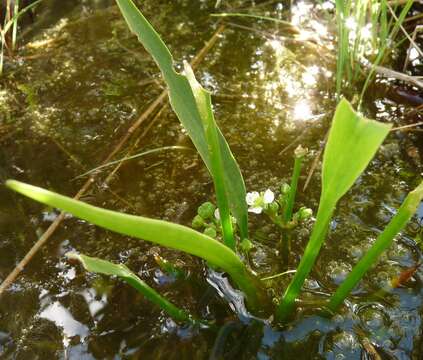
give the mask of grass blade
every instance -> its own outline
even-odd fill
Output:
[[[315,224],[309,241],[296,273],[287,289],[277,310],[277,318],[281,321],[286,319],[294,309],[296,300],[303,284],[314,264],[327,233],[329,223],[338,201],[351,187],[357,178],[364,170],[389,132],[391,125],[384,124],[376,121],[366,119],[358,115],[346,100],[341,100],[335,113],[329,135],[323,159],[322,182],[322,191]]]
[[[58,208],[86,221],[112,231],[152,242],[156,244],[175,249],[197,256],[226,271],[244,293],[248,302],[252,309],[260,309],[259,304],[264,301],[264,294],[260,290],[259,282],[249,271],[237,255],[225,245],[216,240],[185,226],[164,221],[121,213],[93,206],[41,188],[13,180],[8,180],[5,185],[15,191],[32,199],[47,205]]]
[[[192,148],[187,147],[183,146],[179,146],[175,145],[176,146],[165,146],[148,150],[129,156],[116,160],[103,164],[88,171],[74,178],[74,179],[78,179],[91,174],[97,171],[110,166],[126,161],[138,158],[155,153],[157,153],[166,150],[192,150]]]
[[[366,253],[363,257],[355,266],[344,282],[339,287],[329,301],[328,308],[331,312],[335,312],[349,294],[369,269],[376,264],[379,258],[385,250],[387,250],[392,243],[394,238],[405,226],[417,210],[418,207],[423,198],[423,181],[416,189],[409,193],[394,217],[379,236],[373,246]]]
[[[65,255],[70,259],[81,261],[80,262],[87,271],[107,275],[119,277],[133,287],[142,294],[149,300],[158,306],[172,317],[175,321],[187,321],[192,322],[193,318],[183,310],[177,307],[162,296],[142,280],[127,267],[122,264],[117,264],[104,260],[80,254],[73,253],[69,253]]]
[[[286,21],[276,18],[267,16],[263,16],[254,14],[244,13],[212,13],[214,14],[210,14],[210,16],[215,17],[240,17],[251,18],[260,20],[264,20],[273,22],[287,26],[291,28],[295,28],[295,26],[290,22]]]
[[[131,31],[137,36],[139,40],[154,59],[161,71],[169,90],[170,102],[180,121],[186,130],[206,165],[214,181],[220,175],[214,173],[208,143],[200,113],[211,111],[211,109],[199,109],[191,87],[187,77],[176,72],[173,66],[173,59],[168,49],[157,33],[134,4],[132,0],[116,0],[119,7]],[[216,128],[224,170],[223,179],[227,190],[226,194],[230,208],[239,225],[242,238],[248,238],[248,224],[247,205],[245,201],[246,190],[242,175],[225,139],[219,129]]]

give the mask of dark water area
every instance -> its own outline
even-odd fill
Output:
[[[310,278],[306,282],[296,319],[280,329],[272,324],[271,319],[257,319],[246,311],[240,294],[231,287],[225,275],[209,270],[203,262],[188,255],[115,234],[68,216],[15,282],[0,298],[0,359],[372,359],[363,344],[370,340],[382,359],[423,359],[423,293],[421,268],[403,287],[386,290],[392,278],[423,260],[418,242],[422,235],[423,205],[380,262],[365,276],[340,312],[331,318],[321,317],[315,309],[331,294],[393,216],[407,193],[415,187],[422,173],[422,126],[408,131],[392,131],[365,173],[339,204],[328,237]],[[5,74],[0,81],[0,179],[14,178],[73,197],[86,181],[78,176],[102,163],[132,125],[165,88],[156,65],[129,31],[113,1],[78,0],[48,2],[38,10],[34,23],[23,30],[25,44],[15,59],[6,59]],[[336,105],[335,84],[336,49],[333,42],[334,22],[324,16],[320,2],[251,1],[223,1],[219,10],[245,11],[255,5],[257,12],[287,20],[308,31],[295,38],[282,25],[255,19],[224,19],[225,28],[196,69],[197,79],[212,92],[216,118],[242,170],[248,191],[278,190],[281,183],[289,180],[293,165],[293,152],[298,143],[309,149],[300,183],[301,190],[316,156],[321,148]],[[82,199],[97,206],[189,225],[200,203],[215,199],[210,176],[168,104],[164,102],[139,127],[115,159],[159,147],[181,145],[193,149],[163,151],[126,162],[112,175],[113,166],[97,172],[95,183]],[[166,42],[179,66],[184,59],[192,60],[223,22],[208,15],[217,11],[213,0],[147,0],[136,2]],[[57,210],[41,206],[0,186],[0,278],[2,282],[59,214]],[[149,284],[181,308],[216,323],[218,330],[178,324],[130,287],[118,280],[87,273],[63,256],[71,250],[125,264]],[[421,115],[398,89],[412,94],[412,88],[379,77],[366,98],[365,115],[398,127],[422,121]],[[249,263],[261,278],[281,272],[277,229],[257,214],[249,214],[254,249]],[[296,207],[307,206],[316,211],[320,192],[319,165],[305,191],[299,193]],[[313,221],[295,232],[289,268],[294,270],[305,248]],[[177,279],[163,272],[154,261],[155,253],[187,270],[186,279]],[[271,295],[279,299],[292,275],[287,275],[271,281]],[[413,75],[421,75],[422,59],[412,59],[407,70]],[[399,70],[406,49],[400,49],[392,61]]]

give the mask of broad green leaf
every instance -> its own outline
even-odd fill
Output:
[[[394,217],[379,235],[375,242],[355,266],[342,284],[338,288],[334,295],[332,296],[328,305],[328,309],[332,312],[335,312],[349,294],[354,288],[369,269],[376,264],[384,251],[387,250],[392,243],[394,238],[405,226],[417,210],[423,198],[423,182],[416,188],[416,189],[409,193]]]
[[[283,321],[291,314],[295,307],[295,301],[305,280],[312,268],[327,234],[329,224],[338,201],[351,187],[366,167],[389,132],[392,126],[372,120],[365,119],[357,114],[346,100],[341,100],[336,110],[330,131],[323,159],[322,182],[322,191],[315,224],[313,228],[311,236],[297,270],[296,274],[286,290],[278,309],[277,314],[278,321]]]
[[[212,111],[210,102],[197,103],[189,82],[186,76],[176,72],[173,65],[173,59],[168,49],[157,33],[134,4],[132,0],[116,0],[119,7],[132,32],[137,36],[139,40],[154,59],[161,71],[169,90],[170,102],[180,121],[186,130],[208,169],[215,183],[220,176],[214,172],[209,146],[202,119],[200,113],[206,114]],[[222,133],[216,128],[220,146],[221,159],[223,164],[224,173],[222,174],[225,186],[225,192],[231,210],[239,225],[242,238],[248,238],[248,222],[245,185],[239,168]]]
[[[364,170],[389,132],[392,125],[386,124],[362,117],[354,111],[348,102],[344,98],[338,105],[325,149],[323,160],[322,177],[322,198],[326,199],[330,202],[334,204],[350,189],[356,180]]]
[[[91,223],[112,231],[152,242],[166,247],[176,249],[197,256],[222,269],[228,273],[244,293],[249,304],[254,309],[258,309],[265,296],[259,288],[259,282],[248,270],[236,253],[223,244],[216,240],[185,226],[164,221],[121,213],[93,206],[41,188],[13,180],[8,180],[5,185],[15,191],[32,199],[47,205],[61,209]]]
[[[158,306],[166,312],[173,318],[178,321],[193,321],[193,318],[183,310],[177,307],[162,296],[142,280],[127,267],[122,264],[115,264],[111,262],[97,258],[91,257],[85,255],[73,253],[65,254],[68,258],[80,261],[83,266],[87,271],[102,274],[119,277],[133,287],[142,294],[149,300]]]

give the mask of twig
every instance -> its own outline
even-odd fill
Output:
[[[322,144],[319,150],[314,159],[312,164],[308,175],[304,185],[303,190],[304,191],[306,190],[310,182],[315,170],[316,169],[319,162],[319,160],[323,152],[324,148],[325,145],[329,135],[329,130],[326,134]]]
[[[126,157],[130,157],[134,149],[138,146],[140,140],[145,137],[145,136],[151,128],[156,122],[160,117],[166,107],[167,104],[163,104],[161,108],[149,123],[144,131],[137,139],[133,145],[127,152],[125,156]],[[118,171],[123,163],[123,161],[122,161],[117,164],[117,165],[109,174],[105,180],[104,179],[103,185],[108,185],[114,176]]]
[[[418,80],[416,77],[410,76],[406,74],[389,69],[381,66],[375,65],[373,67],[374,69],[378,74],[397,79],[408,83],[418,87],[423,88],[423,82]]]
[[[398,127],[394,128],[393,128],[389,131],[396,131],[400,130],[407,129],[418,126],[423,125],[423,122],[419,122],[417,123],[411,124]]]
[[[0,297],[4,292],[16,279],[25,267],[48,240],[65,218],[65,213],[61,212],[60,214],[33,246],[25,256],[7,277],[0,286]],[[159,96],[143,113],[140,117],[128,130],[116,146],[103,162],[103,164],[111,161],[117,152],[118,153],[124,145],[135,131],[165,99],[168,93],[166,89]],[[224,30],[225,26],[221,24],[210,39],[191,62],[191,66],[194,67],[203,59],[206,54],[213,46],[216,42],[219,36]],[[96,174],[88,179],[74,197],[74,199],[80,199],[95,181]]]
[[[415,42],[417,34],[419,31],[423,30],[423,26],[421,25],[417,25],[419,26],[416,26],[413,32],[412,38],[413,42],[413,43],[411,41],[407,50],[407,55],[404,64],[403,68],[403,72],[405,72],[408,66],[410,56],[413,45]]]
[[[402,25],[400,25],[400,28],[404,34],[408,39],[410,42],[414,47],[419,54],[423,57],[423,53],[421,49],[420,48],[410,36],[407,31],[406,31]],[[388,7],[392,15],[397,22],[399,22],[399,20],[391,6],[390,7],[388,3]]]

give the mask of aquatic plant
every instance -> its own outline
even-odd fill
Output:
[[[387,250],[392,243],[395,237],[405,226],[418,209],[419,205],[423,198],[423,181],[418,187],[408,194],[401,206],[398,210],[396,214],[385,228],[380,234],[373,245],[354,267],[349,275],[332,296],[327,307],[331,312],[335,312],[349,294],[365,274],[376,262],[385,250]]]
[[[303,218],[311,215],[309,209],[300,209],[294,214],[293,207],[304,150],[297,151],[291,185],[283,186],[280,197],[275,201],[275,194],[269,190],[262,193],[246,193],[240,170],[228,146],[213,117],[210,94],[198,84],[191,69],[185,63],[185,74],[178,73],[174,70],[172,58],[169,51],[158,35],[135,6],[131,0],[116,0],[129,26],[154,58],[161,70],[168,87],[172,106],[208,168],[214,182],[219,212],[210,202],[200,207],[192,227],[204,228],[205,220],[220,225],[224,244],[213,238],[217,234],[205,234],[188,227],[164,221],[121,213],[96,207],[44,189],[13,180],[8,180],[5,185],[13,190],[37,201],[63,210],[100,227],[200,257],[213,266],[224,270],[244,293],[251,311],[267,310],[269,303],[262,284],[237,254],[236,234],[231,217],[232,213],[239,228],[241,248],[248,239],[248,226],[247,210],[256,213],[264,212],[284,231]],[[342,99],[335,112],[324,154],[322,177],[322,191],[315,224],[307,247],[294,277],[276,310],[277,320],[283,323],[292,313],[303,283],[312,268],[324,242],[332,216],[338,201],[352,186],[371,160],[392,126],[372,120],[365,119],[354,111],[348,101]],[[423,185],[409,195],[395,217],[387,227],[366,257],[354,269],[349,280],[336,292],[333,299],[328,305],[329,309],[336,309],[368,269],[370,263],[374,263],[413,214],[423,195]],[[176,307],[149,287],[125,267],[82,255],[71,255],[73,259],[78,259],[88,271],[120,276],[177,320],[192,320],[191,316]]]
[[[344,90],[356,84],[360,81],[365,80],[360,96],[359,103],[361,103],[364,95],[374,75],[376,66],[382,63],[389,52],[396,48],[395,40],[399,30],[403,22],[413,3],[413,0],[407,0],[402,3],[403,7],[398,18],[394,19],[388,16],[391,4],[388,0],[373,1],[371,0],[360,0],[356,1],[348,0],[336,0],[336,15],[338,31],[338,47],[336,77],[336,90],[339,99]],[[363,76],[363,68],[368,76]],[[395,11],[399,5],[395,5]]]
[[[183,310],[177,307],[155,291],[154,289],[149,286],[135,274],[128,269],[125,265],[121,264],[117,265],[108,261],[79,254],[73,253],[68,253],[66,256],[71,260],[76,260],[80,262],[87,271],[106,275],[119,277],[133,287],[142,294],[149,300],[158,306],[166,312],[174,319],[178,321],[194,321],[192,316],[191,316]]]
[[[0,77],[3,73],[4,61],[4,53],[8,46],[7,39],[10,32],[12,32],[11,37],[10,52],[11,54],[15,50],[17,41],[18,21],[20,17],[29,11],[41,2],[43,0],[37,0],[25,7],[20,10],[20,0],[15,0],[14,2],[7,0],[5,12],[4,23],[2,27],[0,24],[0,40],[1,44],[0,49]]]

